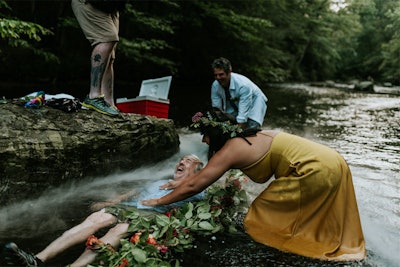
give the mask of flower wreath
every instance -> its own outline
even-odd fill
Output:
[[[212,116],[210,112],[207,112],[206,116],[201,112],[197,112],[192,118],[192,122],[191,127],[196,129],[202,127],[200,126],[212,127],[216,127],[221,129],[223,133],[230,133],[230,137],[232,138],[238,136],[241,132],[242,134],[243,130],[240,126],[236,124],[232,124],[229,120],[221,122],[218,121]]]

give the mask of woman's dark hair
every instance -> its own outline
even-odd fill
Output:
[[[201,125],[200,130],[201,134],[209,137],[209,141],[208,160],[218,151],[223,147],[228,140],[232,138],[231,132],[224,132],[222,128],[218,127],[213,127],[209,125]],[[224,112],[219,109],[214,108],[209,112],[216,121],[221,122],[228,122],[232,124],[237,124],[237,123],[233,116]],[[234,137],[240,137],[244,139],[251,145],[251,143],[245,138],[248,136],[253,136],[262,129],[247,129],[240,133]]]

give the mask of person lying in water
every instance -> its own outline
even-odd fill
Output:
[[[133,209],[149,209],[159,212],[164,212],[175,207],[178,207],[190,201],[198,201],[203,200],[205,196],[205,192],[200,193],[175,204],[155,207],[143,206],[140,200],[150,197],[161,197],[171,191],[159,186],[166,183],[166,180],[159,180],[146,187],[138,196],[119,203],[116,200],[106,204],[102,203],[97,207],[101,206],[112,205],[101,209],[91,214],[81,223],[63,233],[62,235],[52,242],[43,250],[35,255],[26,252],[21,249],[14,243],[7,243],[3,249],[1,266],[44,266],[44,263],[55,257],[67,249],[77,244],[84,242],[92,235],[101,229],[113,226],[101,239],[104,243],[107,243],[116,248],[120,245],[120,239],[129,236],[128,230],[129,222],[123,215]],[[173,178],[170,182],[186,179],[201,169],[204,164],[196,155],[186,155],[179,160],[175,167]],[[86,249],[81,256],[68,266],[72,267],[85,266],[94,261],[97,253],[91,250]],[[121,197],[118,201],[123,201]]]
[[[150,206],[165,205],[184,199],[204,190],[216,181],[229,169],[240,169],[252,180],[257,183],[265,183],[274,177],[272,181],[251,204],[244,220],[245,231],[257,242],[285,251],[308,257],[326,260],[344,261],[363,260],[366,255],[364,238],[350,170],[344,158],[333,149],[298,136],[287,133],[260,129],[244,131],[237,125],[230,122],[216,121],[217,116],[210,112],[205,116],[198,112],[193,118],[193,127],[199,128],[203,136],[203,142],[208,144],[212,155],[205,167],[195,175],[165,187],[175,189],[163,197],[154,199],[150,198],[141,202]]]

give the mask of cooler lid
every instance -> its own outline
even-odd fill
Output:
[[[168,97],[172,76],[167,76],[165,77],[153,79],[143,80],[141,86],[139,96],[148,96],[157,98],[162,99],[168,99]]]

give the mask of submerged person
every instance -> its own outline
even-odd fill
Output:
[[[203,135],[203,142],[207,143],[215,153],[208,162],[206,167],[189,179],[174,183],[172,192],[160,198],[141,201],[146,205],[163,205],[184,199],[205,189],[217,180],[229,169],[240,169],[252,180],[257,183],[265,183],[273,177],[275,178],[251,204],[244,220],[244,229],[257,242],[285,251],[308,257],[326,260],[347,261],[364,259],[366,254],[365,245],[350,169],[341,155],[331,148],[288,133],[266,130],[243,131],[239,126],[224,122],[213,121],[213,115],[204,116],[200,113],[193,117],[194,122],[193,126],[198,127]]]
[[[174,204],[155,207],[142,206],[141,203],[137,203],[136,197],[117,204],[115,200],[109,203],[111,206],[106,207],[89,215],[82,223],[68,230],[62,235],[55,240],[42,251],[35,255],[26,252],[22,250],[14,243],[9,243],[5,245],[2,253],[1,266],[40,266],[69,248],[85,241],[92,235],[101,229],[113,226],[101,239],[104,243],[107,243],[116,248],[120,245],[120,239],[129,236],[128,228],[129,226],[129,221],[125,216],[125,214],[137,209],[149,209],[159,212],[164,212],[172,208],[181,206],[187,202],[192,201],[199,201],[205,198],[205,191]],[[183,180],[194,174],[203,167],[203,163],[196,155],[186,155],[179,160],[175,167],[173,178],[170,182]],[[137,198],[139,200],[149,197],[160,197],[170,192],[164,188],[159,188],[160,184],[165,184],[167,180],[160,180],[153,183],[139,194]],[[70,265],[70,267],[79,266],[85,266],[94,261],[97,254],[95,251],[86,249],[81,256]],[[122,202],[122,199],[117,200]]]

